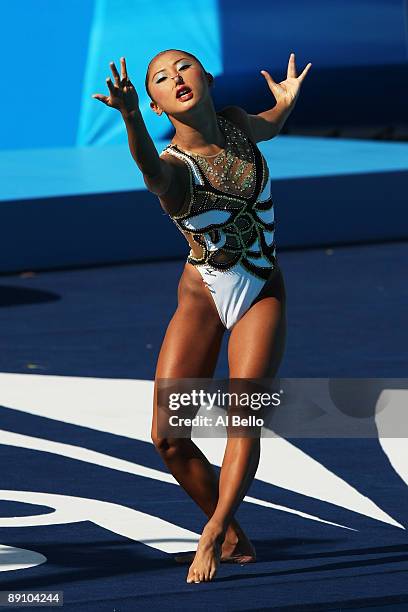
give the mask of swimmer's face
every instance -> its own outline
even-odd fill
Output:
[[[200,63],[186,52],[178,50],[170,50],[155,57],[150,64],[147,82],[150,94],[154,101],[150,103],[151,108],[160,116],[163,112],[169,115],[176,116],[187,111],[196,106],[209,95],[209,86],[212,81],[212,76],[204,71]],[[186,88],[186,94],[180,95],[179,91],[182,86]]]

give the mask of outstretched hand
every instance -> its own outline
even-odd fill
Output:
[[[109,96],[101,94],[93,94],[92,97],[99,100],[108,106],[116,109],[123,113],[128,113],[138,108],[139,101],[137,93],[127,74],[126,62],[124,57],[120,58],[121,68],[121,74],[120,76],[114,62],[110,62],[110,66],[114,79],[114,84],[109,76],[106,81],[109,91]]]
[[[289,107],[293,107],[295,104],[300,91],[300,88],[304,80],[312,65],[310,62],[307,65],[298,77],[295,60],[295,54],[292,52],[289,58],[286,79],[277,84],[266,70],[260,70],[267,82],[268,86],[275,98],[277,103]]]

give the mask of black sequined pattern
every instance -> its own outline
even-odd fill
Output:
[[[262,202],[258,200],[269,178],[269,171],[263,156],[256,145],[249,140],[244,132],[223,117],[218,115],[222,129],[232,129],[249,142],[252,149],[256,176],[255,186],[250,196],[237,195],[222,191],[211,184],[192,156],[175,145],[168,145],[164,150],[184,161],[190,170],[190,195],[187,209],[180,214],[170,216],[179,229],[190,234],[203,250],[203,257],[195,258],[190,251],[187,261],[194,265],[205,265],[221,271],[227,271],[239,263],[250,273],[259,278],[267,280],[277,261],[275,241],[268,245],[264,231],[275,232],[275,220],[273,216],[273,203],[270,196]],[[225,211],[227,215],[221,214],[223,221],[206,223],[205,218],[208,211]],[[269,222],[263,220],[259,213],[268,212],[273,221]],[[262,266],[250,261],[247,258],[262,259]],[[265,259],[269,265],[265,267]],[[194,180],[196,176],[198,185]],[[220,247],[216,248],[219,242]]]

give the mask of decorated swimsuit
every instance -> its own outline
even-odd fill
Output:
[[[252,163],[246,166],[252,171],[242,176],[241,182],[228,191],[220,189],[222,179],[210,182],[211,172],[203,172],[203,165],[198,163],[197,156],[181,149],[175,144],[169,145],[161,152],[170,154],[185,162],[189,170],[190,184],[188,201],[177,214],[172,214],[171,218],[184,235],[201,248],[201,256],[195,257],[191,248],[186,261],[195,266],[212,295],[222,323],[227,329],[231,329],[249,308],[260,292],[277,264],[274,236],[275,226],[274,211],[271,195],[271,183],[266,161],[257,147],[238,126],[217,114],[220,129],[230,142],[241,143],[252,159]]]

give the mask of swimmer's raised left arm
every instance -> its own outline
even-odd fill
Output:
[[[236,106],[230,106],[225,109],[231,117],[235,117],[239,123],[245,125],[247,131],[255,142],[266,141],[275,137],[279,133],[294,107],[298,98],[301,86],[312,64],[308,63],[301,74],[297,76],[295,60],[295,55],[293,52],[289,58],[286,79],[277,84],[266,70],[261,70],[261,74],[265,77],[268,86],[276,101],[276,105],[272,108],[256,115],[248,114],[243,108]]]
[[[276,101],[276,105],[272,108],[256,115],[248,115],[251,130],[255,141],[257,142],[271,139],[279,133],[295,105],[303,82],[312,65],[310,62],[298,77],[295,60],[295,54],[291,53],[288,63],[286,79],[279,83],[275,82],[269,73],[265,70],[261,70],[261,74],[265,77],[268,86]]]

